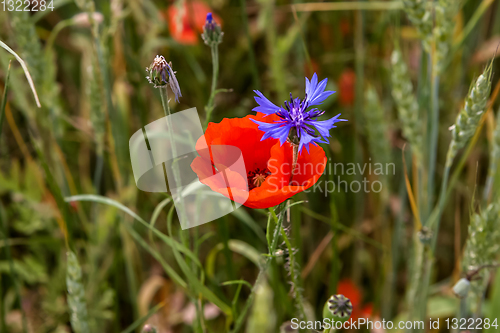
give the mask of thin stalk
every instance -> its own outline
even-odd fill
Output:
[[[245,32],[248,43],[248,52],[250,60],[252,72],[252,75],[256,89],[260,91],[260,82],[258,72],[257,64],[255,58],[255,52],[254,54],[253,44],[250,33],[246,8],[246,0],[240,0],[240,8],[241,6],[243,24],[245,28]]]
[[[168,93],[168,89],[165,85],[159,88],[162,105],[167,124],[167,131],[171,145],[171,151],[173,160],[172,167],[176,186],[180,186],[180,179],[181,179],[178,166],[176,164],[177,153],[175,139],[172,132],[172,126],[170,117],[171,111],[169,104]],[[200,308],[195,299],[193,302],[196,306],[195,305],[196,313],[196,317],[199,321],[199,329],[203,330],[203,312]],[[186,248],[190,248],[190,236],[188,232],[184,232],[185,230],[180,230],[180,236],[182,243]],[[176,204],[179,205],[180,214],[179,218],[181,222],[186,220],[184,208],[182,204],[182,200],[178,200]],[[191,264],[193,269],[195,269],[195,263],[186,257],[185,260],[187,267]],[[173,191],[171,186],[169,186],[171,192]],[[183,193],[178,193],[181,195]]]
[[[174,176],[174,179],[176,186],[180,186],[180,179],[181,179],[178,166],[176,164],[176,160],[177,155],[175,139],[172,132],[172,126],[170,117],[171,113],[168,96],[168,91],[167,86],[163,86],[159,88],[163,109],[167,124],[167,131],[169,139],[171,146],[171,152],[173,160],[172,164],[172,168]],[[181,231],[180,235],[183,245],[189,248],[189,235]],[[186,221],[184,209],[182,205],[182,201],[180,200],[175,204],[180,205],[180,214],[179,218],[181,222]],[[169,183],[170,192],[173,192],[172,188]],[[190,263],[189,258],[186,258],[186,262]]]
[[[397,275],[399,263],[401,256],[401,245],[404,238],[404,215],[406,211],[406,200],[403,200],[401,204],[400,209],[396,218],[392,238],[392,251],[391,263],[392,261],[391,270],[386,285],[386,297],[385,297],[387,304],[384,319],[392,319],[393,315],[392,315],[394,299],[394,289],[393,287],[395,283]],[[399,190],[399,197],[404,198],[406,194],[406,187],[404,181],[401,180]]]
[[[47,40],[46,49],[47,50],[51,52],[56,38],[61,31],[65,28],[70,26],[74,24],[74,22],[73,17],[69,19],[63,20],[57,23],[52,30]]]
[[[215,100],[217,82],[219,70],[218,44],[214,42],[211,46],[212,64],[213,73],[212,76],[212,80],[211,93],[206,108],[206,119],[205,128],[207,127],[211,117],[212,112],[215,106],[214,103],[214,98]]]
[[[458,317],[459,321],[462,318],[466,318],[467,316],[467,297],[463,297],[465,298],[460,299],[460,303]]]
[[[363,106],[364,82],[365,74],[364,70],[365,62],[365,48],[364,43],[365,29],[364,18],[365,14],[361,10],[357,10],[355,16],[355,31],[354,36],[355,58],[355,72],[356,76],[355,87],[355,96],[354,115],[356,119],[362,119],[363,115]],[[353,215],[355,226],[355,228],[359,228],[361,224],[363,213],[364,215],[364,196],[356,196],[355,205],[360,209],[356,209]],[[355,159],[355,162],[362,164],[361,162],[363,158],[362,155],[360,140],[358,133],[359,131],[358,127],[354,126],[354,137],[355,139],[353,155]],[[353,280],[355,283],[359,282],[362,273],[362,269],[361,265],[353,265],[352,271]],[[354,257],[357,257],[361,252],[364,245],[358,241],[355,244],[355,252]],[[361,181],[361,177],[357,175],[357,181]]]
[[[3,124],[5,117],[5,111],[7,100],[7,94],[9,87],[9,79],[10,75],[11,61],[9,61],[9,64],[5,80],[4,90],[2,100],[0,106],[0,136],[1,136]]]
[[[271,231],[270,224],[268,222],[268,227],[266,231],[266,237],[270,242],[268,252],[268,256],[263,264],[260,269],[257,277],[250,294],[248,297],[243,309],[236,321],[233,330],[229,331],[232,333],[235,333],[239,331],[242,326],[247,313],[254,300],[256,288],[257,288],[262,280],[269,265],[273,257],[277,247],[279,235],[281,230],[283,219],[285,213],[284,204],[277,206],[280,207],[280,212],[279,216],[276,215],[274,207],[269,208],[270,216],[271,216],[270,220],[274,220],[276,224],[274,231]],[[268,236],[272,233],[272,237]]]
[[[281,234],[287,247],[289,254],[290,264],[289,262],[290,268],[290,277],[293,284],[292,286],[294,294],[294,299],[295,297],[300,313],[303,320],[307,320],[307,317],[304,308],[302,295],[300,291],[300,284],[298,270],[297,272],[295,268],[297,264],[295,254],[290,241],[283,227],[280,227]]]
[[[431,81],[431,114],[429,118],[428,125],[430,135],[429,140],[429,159],[428,180],[427,197],[428,195],[427,210],[428,213],[432,205],[434,198],[434,185],[438,143],[439,125],[439,76],[433,73]],[[434,71],[434,66],[431,66],[432,70]],[[424,217],[424,221],[426,220]]]

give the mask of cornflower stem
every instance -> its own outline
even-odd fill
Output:
[[[279,235],[282,227],[282,224],[286,205],[283,203],[277,206],[269,208],[270,216],[268,226],[266,232],[266,238],[268,241],[268,255],[260,268],[259,272],[250,294],[248,297],[244,307],[236,321],[233,330],[231,330],[231,333],[239,332],[242,326],[247,313],[254,300],[256,288],[258,287],[264,277],[266,271],[274,256],[277,247]],[[275,228],[272,230],[270,221],[273,220],[276,224]],[[277,215],[274,208],[280,207],[280,213],[281,214]]]
[[[211,46],[212,66],[213,71],[212,80],[211,92],[206,108],[205,107],[206,114],[206,119],[205,128],[207,128],[209,122],[211,117],[212,112],[215,106],[214,101],[216,93],[216,88],[219,70],[218,44],[213,42]]]

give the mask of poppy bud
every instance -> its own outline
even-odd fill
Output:
[[[201,35],[206,45],[211,46],[216,45],[222,43],[223,33],[220,26],[213,18],[212,13],[208,13],[206,17],[205,23],[203,27],[203,32]]]

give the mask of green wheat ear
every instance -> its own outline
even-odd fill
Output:
[[[454,19],[459,10],[460,0],[439,0],[435,7],[435,26],[433,32],[435,44],[435,70],[437,75],[441,74],[447,61],[451,47],[452,39],[455,26],[455,21]]]
[[[463,264],[463,271],[468,272],[476,270],[486,266],[495,264],[495,260],[498,255],[500,247],[500,205],[496,203],[490,205],[483,211],[479,214],[474,214],[471,218],[470,224],[468,230],[468,238],[465,246]],[[488,270],[483,269],[476,274],[480,278],[471,280],[471,291],[476,297],[481,297],[485,291],[488,273]]]
[[[372,86],[368,86],[365,93],[365,105],[363,109],[363,115],[365,122],[365,128],[369,141],[370,154],[377,163],[387,163],[391,161],[390,150],[390,144],[387,137],[388,129],[388,124],[387,117],[381,104],[377,93]]]
[[[66,281],[68,294],[67,299],[70,312],[70,320],[72,328],[75,333],[90,333],[88,322],[87,307],[86,305],[84,288],[82,284],[82,276],[81,269],[76,256],[71,250],[67,254],[67,270]]]
[[[392,95],[396,104],[398,113],[398,117],[402,125],[403,134],[409,142],[413,153],[417,157],[417,161],[421,161],[422,153],[422,128],[419,124],[419,108],[418,103],[413,93],[413,87],[407,66],[399,49],[395,49],[392,54],[391,58],[392,68],[391,74],[392,86]]]
[[[423,46],[426,52],[430,53],[433,36],[432,30],[433,28],[432,10],[428,4],[431,4],[426,0],[403,0],[404,9],[409,19],[415,27],[417,31],[419,38],[422,40]]]
[[[450,127],[452,134],[452,140],[448,149],[446,166],[450,167],[459,149],[464,147],[474,134],[479,124],[480,120],[486,109],[487,103],[491,89],[491,83],[492,63],[490,63],[471,87],[467,96],[464,107],[459,114],[454,125]]]

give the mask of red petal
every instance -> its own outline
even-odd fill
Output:
[[[214,171],[210,150],[212,145],[227,145],[236,147],[240,149],[244,159],[247,172],[267,168],[271,173],[261,186],[246,192],[246,180],[239,174],[231,170],[226,170],[226,175],[230,184],[236,184],[230,189],[234,200],[241,203],[250,208],[266,208],[274,206],[282,202],[296,194],[309,188],[314,185],[322,174],[326,165],[325,153],[321,147],[312,146],[309,153],[304,151],[299,157],[297,163],[297,173],[290,184],[292,160],[292,146],[287,142],[281,147],[277,139],[269,139],[260,141],[264,133],[258,129],[258,125],[251,121],[252,118],[267,121],[276,120],[275,116],[264,117],[261,113],[256,116],[249,116],[242,118],[225,119],[219,123],[210,123],[204,136],[197,141],[196,149],[201,156],[194,160],[191,166],[198,176],[201,182],[207,185],[213,190],[228,196],[227,186],[222,177],[213,177]],[[225,167],[230,167],[235,156],[227,156],[227,160],[222,159],[217,169],[221,170]],[[210,149],[206,149],[205,140]]]

